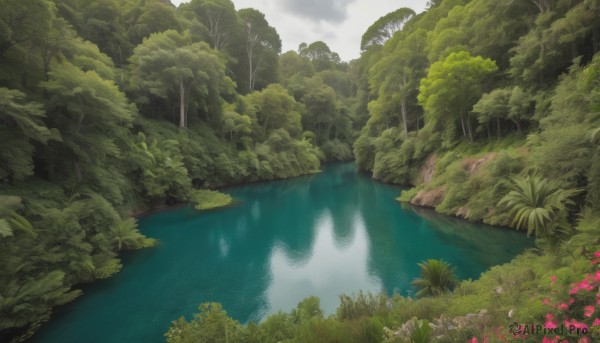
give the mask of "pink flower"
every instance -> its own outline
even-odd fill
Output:
[[[593,327],[598,326],[600,326],[600,319],[598,318],[596,318],[592,324]]]
[[[595,273],[594,280],[593,278],[594,282],[599,282],[600,280],[600,270],[597,270]]]
[[[593,314],[595,310],[594,306],[585,306],[584,309],[584,316],[587,317],[591,317]]]
[[[568,304],[571,305],[573,304],[575,300],[573,299],[575,298],[570,298]]]
[[[544,299],[542,299],[542,303],[543,305],[547,305],[550,304],[550,299],[546,298]]]
[[[580,291],[578,290],[583,290],[590,291],[594,289],[594,287],[593,286],[589,284],[589,281],[590,275],[588,274],[585,279],[579,282],[572,285],[574,287],[570,290],[569,294],[571,295],[576,294]]]
[[[558,328],[557,327],[556,323],[555,323],[551,321],[546,321],[544,326],[545,328],[550,330],[554,329]]]
[[[595,253],[594,251],[594,257],[596,258],[600,258],[600,251],[596,251]]]
[[[551,281],[552,283],[556,282],[557,278],[555,275],[552,275],[551,277]]]
[[[587,291],[591,291],[595,288],[593,286],[589,284],[588,280],[587,279],[583,281],[582,280],[580,287],[580,288],[585,290]]]
[[[555,321],[555,316],[551,313],[547,313],[545,317],[547,321]]]
[[[588,337],[586,336],[581,337],[578,341],[578,343],[590,343],[590,341]]]
[[[571,323],[575,328],[582,329],[582,330],[584,329],[588,330],[588,326],[585,323],[581,322],[576,321],[578,320],[573,319]]]
[[[570,305],[568,305],[565,303],[561,303],[559,306],[560,309],[563,310],[567,310],[569,306]]]
[[[471,343],[478,343],[478,341],[476,337],[474,337],[468,342]]]
[[[556,340],[554,340],[544,336],[542,340],[542,343],[556,343]]]

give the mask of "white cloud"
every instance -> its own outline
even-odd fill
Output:
[[[339,0],[315,2],[316,3],[329,3],[329,6],[322,6],[317,10],[311,7],[310,2],[302,2],[298,0],[233,0],[236,9],[252,7],[264,13],[270,25],[276,28],[282,40],[284,52],[288,50],[297,50],[298,45],[303,42],[310,43],[319,40],[323,41],[345,61],[360,57],[360,42],[362,35],[370,25],[380,17],[401,7],[409,7],[419,13],[425,9],[427,0]],[[176,5],[187,0],[170,0]]]

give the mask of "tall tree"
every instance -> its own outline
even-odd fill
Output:
[[[238,10],[238,16],[242,19],[246,43],[246,48],[248,75],[248,90],[251,92],[255,90],[256,82],[259,70],[269,57],[277,56],[281,50],[281,40],[275,28],[271,27],[266,20],[264,14],[257,10],[250,8]]]
[[[417,130],[419,117],[415,113],[419,113],[417,104],[418,82],[425,75],[426,63],[426,30],[417,30],[399,41],[393,50],[380,59],[372,68],[370,81],[373,88],[377,88],[377,104],[372,104],[371,108],[379,112],[372,115],[382,117],[388,129],[390,123],[394,125],[399,122],[395,117],[400,112],[405,137],[407,137],[412,123]],[[411,112],[412,116],[408,117]]]
[[[208,29],[210,40],[210,45],[215,49],[221,51],[228,47],[229,44],[233,43],[235,37],[241,29],[237,16],[233,2],[229,0],[192,0],[190,3],[181,5],[181,11],[190,11],[194,13],[200,21]]]
[[[338,54],[332,51],[326,43],[322,41],[316,41],[308,45],[302,43],[305,45],[300,44],[299,51],[300,56],[308,58],[312,62],[314,66],[316,71],[322,71],[327,69],[331,69],[337,66],[340,62],[340,58]]]
[[[193,100],[201,103],[201,107],[208,111],[209,104],[215,102],[219,103],[221,86],[225,82],[224,65],[217,54],[205,43],[192,43],[188,35],[183,35],[173,30],[169,30],[161,33],[153,34],[142,43],[134,49],[134,53],[131,59],[132,83],[137,88],[160,98],[168,100],[177,97],[179,108],[179,127],[184,129],[187,125],[187,112],[188,96],[194,96]]]
[[[4,143],[2,149],[0,149],[0,180],[9,177],[19,180],[23,180],[27,176],[33,175],[33,157],[35,150],[33,142],[38,142],[44,144],[51,139],[59,139],[60,136],[56,130],[49,130],[42,121],[45,113],[41,104],[34,102],[26,102],[26,98],[25,94],[19,91],[0,87],[0,131]]]
[[[312,76],[315,72],[314,67],[307,58],[301,56],[294,51],[289,51],[282,54],[279,59],[279,63],[281,72],[284,79],[284,82],[295,75],[298,75],[308,77]]]
[[[363,35],[361,41],[361,50],[367,50],[370,46],[377,45],[383,45],[388,40],[393,37],[394,34],[402,29],[405,23],[409,21],[415,14],[414,10],[407,8],[400,8],[381,17],[371,25]]]
[[[45,163],[50,179],[59,180],[72,190],[79,186],[89,184],[90,188],[95,190],[107,197],[114,204],[123,202],[127,189],[125,177],[119,171],[117,167],[122,156],[122,151],[126,144],[127,134],[135,113],[135,109],[113,81],[104,79],[93,70],[85,71],[71,63],[65,61],[52,65],[47,82],[42,82],[41,86],[49,97],[47,104],[48,114],[48,126],[59,128],[62,138],[62,144],[49,144],[40,157]],[[103,163],[110,163],[116,167],[107,171],[102,168]]]
[[[496,65],[491,59],[485,59],[480,56],[474,57],[468,52],[451,53],[445,60],[439,61],[431,65],[427,77],[422,79],[420,83],[418,99],[426,111],[426,118],[443,123],[447,125],[452,125],[456,119],[460,120],[463,136],[473,143],[473,132],[470,115],[471,108],[477,101],[483,92],[485,80],[498,69]]]
[[[51,29],[51,25],[55,11],[52,2],[47,0],[5,0],[0,3],[0,36],[0,58],[12,47],[28,42],[35,44],[44,41],[45,37]]]

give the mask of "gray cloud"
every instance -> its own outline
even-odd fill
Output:
[[[285,11],[290,12],[290,14],[300,16],[315,21],[323,21],[339,23],[344,21],[347,16],[346,10],[349,4],[353,3],[355,0],[283,0],[278,3]]]

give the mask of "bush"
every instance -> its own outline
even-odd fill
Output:
[[[420,189],[417,187],[413,187],[413,188],[402,190],[400,195],[396,200],[400,202],[410,202],[419,191]]]

